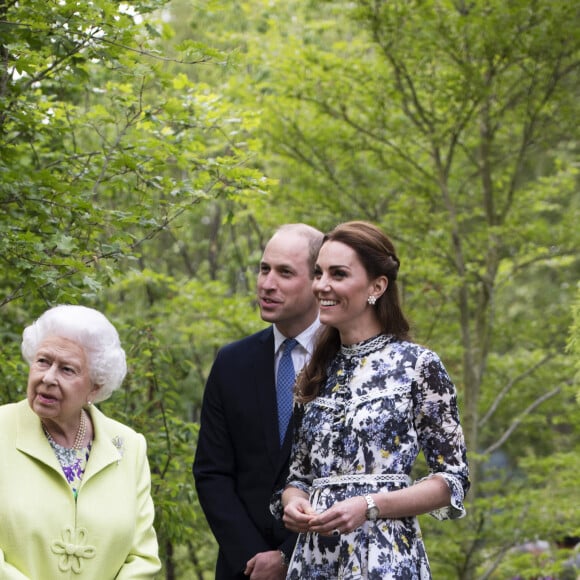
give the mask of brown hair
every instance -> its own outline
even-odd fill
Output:
[[[377,227],[370,223],[362,221],[351,221],[339,225],[323,237],[322,245],[329,241],[338,241],[352,248],[356,253],[371,280],[383,275],[388,278],[387,288],[374,307],[383,333],[393,335],[402,340],[409,340],[410,327],[401,307],[396,280],[400,263],[391,240]],[[340,348],[340,337],[337,329],[329,326],[322,329],[311,359],[298,378],[296,388],[298,401],[307,402],[315,398],[327,381],[327,366]]]

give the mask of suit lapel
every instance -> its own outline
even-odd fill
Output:
[[[262,422],[268,453],[276,474],[276,480],[286,469],[292,446],[294,420],[292,416],[281,449],[279,443],[279,433],[276,388],[275,382],[274,345],[274,336],[272,326],[259,335],[259,349],[255,356],[256,364],[256,379],[255,383],[260,417]]]
[[[258,336],[257,349],[254,357],[255,365],[255,379],[254,383],[259,419],[262,425],[266,445],[273,467],[277,468],[280,453],[278,429],[277,407],[275,383],[274,362],[274,337],[272,327],[269,327]]]
[[[294,429],[294,415],[292,415],[290,419],[284,441],[282,447],[279,452],[276,470],[276,476],[275,480],[277,481],[281,475],[284,475],[284,480],[286,476],[287,464],[291,452]],[[279,483],[284,483],[284,481]]]

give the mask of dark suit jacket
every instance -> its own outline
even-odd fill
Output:
[[[297,536],[287,531],[281,522],[274,519],[269,510],[270,499],[274,491],[284,486],[292,438],[292,421],[281,449],[279,443],[274,366],[274,337],[272,327],[223,347],[216,357],[205,388],[197,449],[193,469],[199,499],[209,524],[219,544],[216,580],[242,579],[246,562],[258,552],[281,549],[290,557]]]

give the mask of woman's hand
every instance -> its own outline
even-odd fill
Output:
[[[327,510],[310,519],[309,524],[309,531],[328,536],[348,533],[361,526],[366,520],[366,515],[367,505],[363,496],[356,496],[342,501],[335,504]]]
[[[282,498],[282,502],[284,506],[284,511],[283,520],[286,528],[294,532],[308,532],[310,522],[317,514],[309,502],[307,494],[295,488],[289,487],[284,492]]]

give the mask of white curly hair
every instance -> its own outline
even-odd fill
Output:
[[[82,348],[87,356],[89,375],[94,384],[99,386],[93,402],[97,403],[110,397],[112,393],[120,387],[127,371],[125,352],[121,345],[117,330],[102,313],[92,308],[78,305],[59,305],[46,311],[34,322],[24,329],[21,347],[22,354],[28,365],[32,363],[40,345],[47,337],[61,337],[73,341]]]

